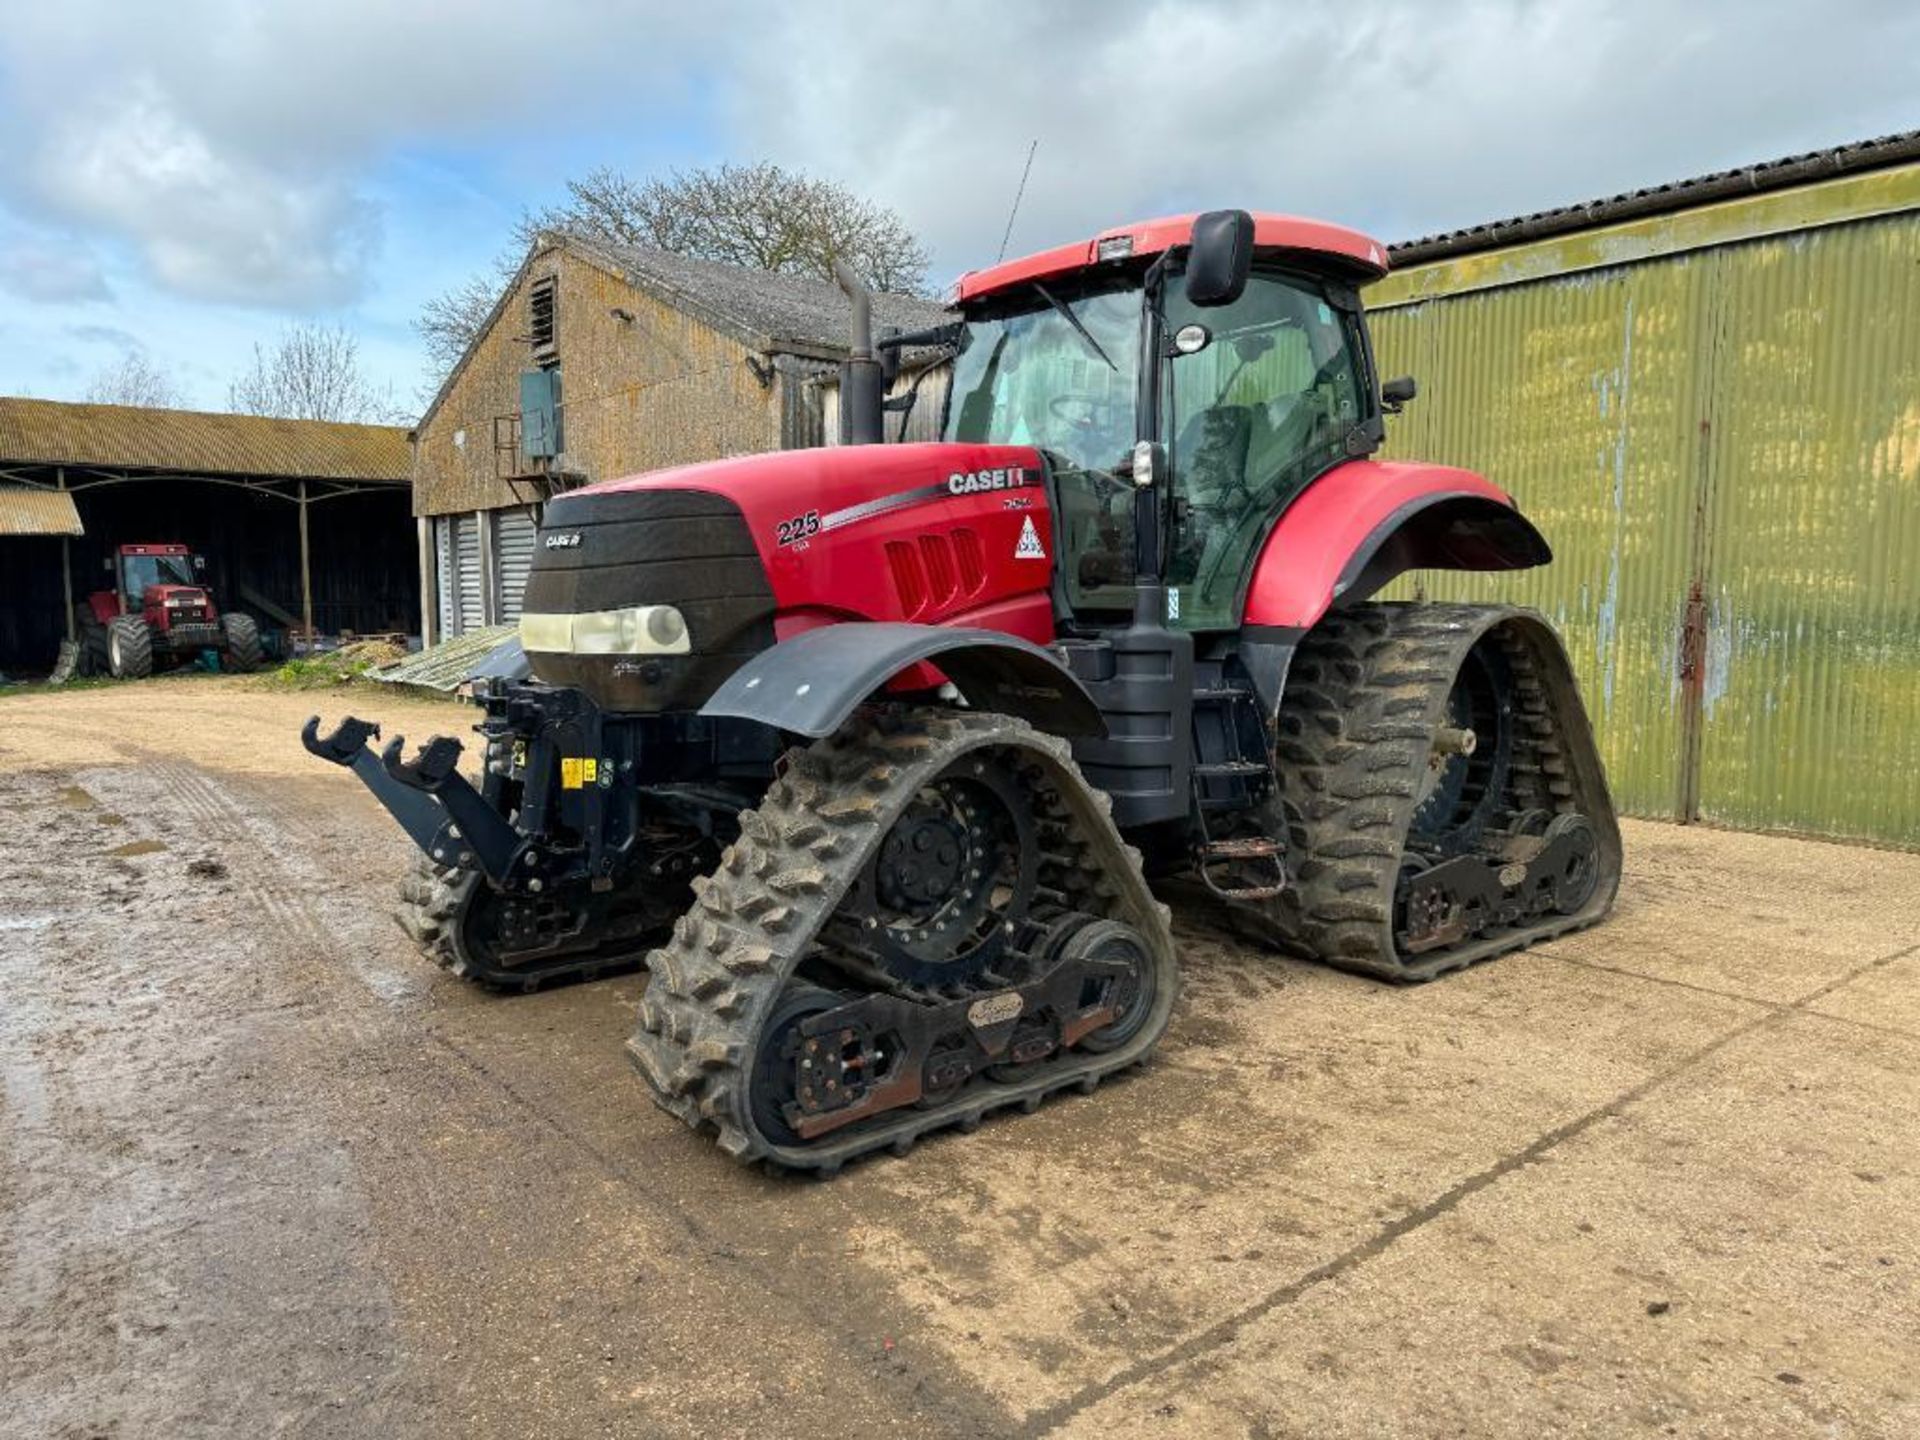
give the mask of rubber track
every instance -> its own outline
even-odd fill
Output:
[[[1287,837],[1297,881],[1282,897],[1259,906],[1234,906],[1240,924],[1259,937],[1340,968],[1398,981],[1421,981],[1596,923],[1609,911],[1618,885],[1621,847],[1600,764],[1563,655],[1542,620],[1528,611],[1491,605],[1358,604],[1329,616],[1309,634],[1293,661],[1280,710],[1276,748],[1281,795],[1297,812]],[[1514,735],[1509,808],[1584,813],[1595,826],[1603,872],[1593,900],[1576,915],[1554,915],[1402,962],[1393,938],[1393,908],[1401,857],[1435,727],[1453,681],[1472,647],[1492,630],[1509,666],[1513,685]],[[1548,676],[1542,658],[1560,673]]]
[[[1006,716],[928,709],[891,709],[868,713],[839,734],[796,753],[757,809],[740,815],[741,832],[667,943],[647,957],[651,976],[628,1052],[659,1104],[738,1159],[831,1174],[852,1157],[881,1150],[905,1153],[920,1136],[952,1125],[971,1130],[989,1112],[1016,1105],[1032,1111],[1050,1094],[1071,1087],[1090,1092],[1104,1077],[1144,1059],[1165,1029],[1178,984],[1168,913],[1147,890],[1137,855],[1110,823],[1110,802],[1082,779],[1065,743]],[[962,755],[985,748],[1017,754],[1030,772],[1042,852],[1061,862],[1043,864],[1042,883],[1065,893],[1075,907],[1131,924],[1147,941],[1159,970],[1155,1008],[1131,1043],[1106,1055],[1072,1051],[1023,1083],[970,1082],[946,1104],[926,1109],[905,1107],[808,1145],[778,1146],[759,1133],[751,1119],[747,1089],[760,1030],[778,995],[810,951],[865,862],[919,789]]]
[[[574,980],[590,980],[634,970],[643,962],[641,951],[629,956],[591,957],[560,961],[527,971],[497,970],[477,964],[461,952],[455,936],[464,907],[483,882],[477,872],[439,864],[417,851],[412,867],[398,884],[399,901],[394,919],[429,959],[455,976],[492,989],[530,993],[545,985]]]

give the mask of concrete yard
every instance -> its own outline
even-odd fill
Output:
[[[1155,1062],[1118,1083],[814,1183],[743,1171],[653,1107],[621,1051],[644,980],[636,976],[521,998],[478,993],[421,960],[386,913],[408,844],[351,777],[302,753],[297,723],[348,698],[274,693],[255,680],[180,679],[0,698],[0,1228],[0,1434],[11,1437],[262,1435],[591,1436],[610,1435],[1913,1436],[1920,1416],[1920,856],[1630,822],[1626,888],[1608,925],[1419,989],[1393,989],[1242,948],[1197,913],[1181,918],[1185,997]],[[418,739],[468,723],[451,707],[356,691],[350,705]]]

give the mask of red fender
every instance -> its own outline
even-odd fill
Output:
[[[1364,599],[1404,569],[1506,570],[1544,564],[1552,557],[1546,542],[1515,507],[1512,497],[1478,474],[1453,467],[1416,462],[1351,461],[1317,477],[1285,510],[1261,550],[1248,588],[1245,624],[1303,629],[1312,626],[1339,598]]]

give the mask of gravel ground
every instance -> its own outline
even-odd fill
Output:
[[[299,750],[298,721],[341,698],[281,695],[244,680],[180,679],[0,698],[0,1235],[0,1435],[1039,1435],[1911,1435],[1920,1432],[1920,855],[1629,823],[1627,886],[1606,927],[1415,990],[1396,990],[1243,949],[1191,908],[1181,918],[1186,997],[1154,1065],[1117,1084],[814,1183],[743,1172],[653,1108],[622,1056],[640,977],[509,999],[472,991],[422,962],[386,915],[407,843],[353,780]],[[356,693],[352,704],[420,737],[467,723],[452,707]]]

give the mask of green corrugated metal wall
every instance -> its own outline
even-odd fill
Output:
[[[1691,229],[1725,238],[1623,264],[1555,274],[1555,258],[1586,264],[1594,243],[1529,245],[1521,263],[1452,268],[1454,282],[1485,286],[1446,293],[1439,266],[1383,282],[1374,320],[1382,374],[1414,373],[1422,394],[1391,427],[1389,453],[1469,465],[1511,490],[1556,548],[1551,568],[1501,577],[1422,575],[1426,594],[1510,598],[1544,610],[1566,638],[1623,810],[1920,846],[1920,209],[1822,224],[1863,188],[1841,181],[1795,193],[1793,213],[1804,228],[1742,240],[1739,203]],[[1872,193],[1884,204],[1889,182],[1880,176]]]

